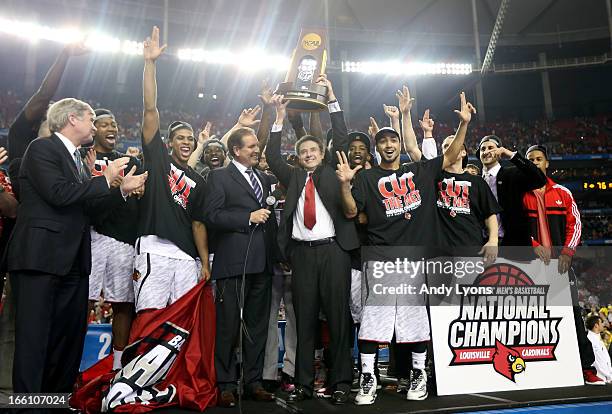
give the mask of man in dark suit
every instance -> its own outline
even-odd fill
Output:
[[[482,138],[479,145],[479,154],[483,167],[482,176],[489,186],[503,211],[498,216],[498,226],[499,246],[531,246],[529,220],[523,208],[522,202],[524,193],[543,187],[546,183],[546,177],[538,168],[519,153],[508,150],[502,146],[500,138],[494,135],[489,135]],[[503,166],[499,163],[500,159],[509,159],[513,166]]]
[[[296,388],[288,401],[297,402],[312,396],[314,376],[313,362],[315,333],[318,328],[319,307],[321,306],[327,318],[330,334],[330,356],[332,368],[328,383],[333,390],[332,403],[341,404],[347,401],[352,379],[352,363],[350,353],[350,340],[351,318],[349,308],[351,273],[350,251],[360,247],[355,226],[352,220],[346,219],[343,213],[339,182],[335,174],[336,151],[348,151],[348,136],[343,114],[336,100],[331,83],[323,74],[316,82],[327,87],[329,108],[333,133],[333,156],[324,160],[325,148],[321,140],[313,136],[306,135],[296,142],[296,150],[301,168],[293,168],[282,159],[280,146],[282,125],[285,116],[287,103],[282,103],[283,96],[273,97],[277,113],[266,151],[268,164],[275,175],[287,190],[287,194],[279,228],[278,239],[281,251],[291,263],[293,271],[292,292],[296,317],[298,342],[296,358]]]
[[[243,312],[244,322],[243,361],[245,393],[258,401],[272,401],[273,395],[262,388],[262,375],[268,324],[267,311],[270,307],[271,279],[274,264],[277,260],[275,235],[277,228],[276,220],[270,216],[271,212],[266,206],[266,199],[269,195],[272,182],[270,176],[257,170],[260,152],[257,138],[252,128],[238,128],[228,137],[228,150],[233,161],[226,167],[212,170],[208,176],[204,215],[207,226],[214,230],[215,255],[212,270],[212,277],[216,282],[216,336],[215,365],[218,385],[221,393],[219,405],[226,407],[235,406],[235,393],[237,388],[235,348],[238,344],[239,333],[241,328],[240,314],[241,288],[244,292]],[[245,274],[245,285],[242,285],[242,274]]]
[[[125,202],[125,197],[144,184],[147,175],[133,176],[134,169],[126,174],[120,187],[111,191],[110,186],[127,164],[128,157],[112,162],[102,176],[90,179],[90,173],[82,161],[77,147],[92,142],[94,112],[87,103],[67,97],[50,106],[47,116],[52,136],[35,139],[25,152],[19,173],[20,199],[17,221],[6,252],[6,261],[16,304],[16,341],[13,377],[13,388],[16,393],[71,392],[78,372],[86,330],[87,314],[88,281],[91,265],[91,251],[88,212],[103,204],[108,206]]]

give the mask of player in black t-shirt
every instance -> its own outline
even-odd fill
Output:
[[[210,138],[210,133],[212,125],[210,122],[206,122],[198,135],[198,144],[189,159],[188,164],[191,167],[206,180],[210,171],[224,166],[227,156],[227,150],[225,144],[217,138]]]
[[[437,205],[441,221],[441,232],[444,246],[453,247],[453,255],[464,256],[473,256],[477,254],[484,254],[486,264],[494,262],[497,256],[498,244],[498,228],[496,214],[502,210],[493,195],[488,185],[480,176],[476,176],[464,170],[464,166],[467,162],[467,151],[464,145],[455,161],[441,172],[437,181]],[[443,141],[442,148],[444,152],[449,148],[455,138],[454,136],[449,136]],[[485,225],[488,239],[482,248]]]
[[[351,168],[355,168],[355,166],[360,165],[365,169],[371,168],[371,163],[372,157],[370,151],[370,139],[367,134],[360,132],[352,132],[348,134],[349,142],[348,160]]]
[[[113,369],[120,369],[122,352],[129,340],[129,334],[134,308],[134,290],[132,278],[134,262],[134,248],[138,219],[138,198],[144,193],[144,187],[127,198],[126,203],[110,208],[101,208],[92,214],[92,221],[91,237],[92,267],[89,279],[89,306],[90,312],[102,291],[104,300],[111,303],[113,311],[113,348],[114,358]],[[102,175],[111,161],[127,156],[115,150],[118,128],[114,115],[108,109],[96,109],[94,124],[96,128],[93,148],[96,153],[96,158],[92,166],[91,171],[93,177]],[[127,171],[135,168],[139,174],[142,170],[139,160],[131,156]],[[121,179],[111,183],[111,188],[120,185]],[[87,149],[82,149],[80,154],[87,156]]]
[[[151,37],[144,42],[144,65],[143,84],[144,105],[142,139],[145,167],[149,174],[144,195],[141,199],[134,270],[136,311],[164,308],[167,304],[175,302],[201,279],[208,280],[210,277],[207,234],[203,214],[204,180],[187,164],[195,146],[193,130],[188,123],[177,121],[170,124],[168,134],[171,157],[161,138],[160,132],[159,113],[157,109],[156,60],[167,47],[159,45],[159,29],[154,26]]]
[[[455,110],[461,121],[455,139],[443,156],[418,163],[400,164],[400,135],[392,128],[382,128],[375,136],[376,148],[381,157],[380,165],[355,176],[361,165],[351,169],[345,154],[340,154],[337,174],[340,181],[344,213],[348,218],[355,218],[360,211],[364,211],[368,218],[367,228],[369,244],[377,246],[424,246],[428,248],[440,246],[439,231],[439,222],[436,209],[435,179],[442,169],[451,165],[458,156],[463,145],[468,124],[475,110],[471,104],[466,102],[465,94],[461,93],[461,110]],[[426,358],[426,344],[430,337],[426,306],[406,306],[398,304],[394,306],[369,305],[368,300],[375,297],[367,292],[359,336],[359,345],[362,363],[362,374],[360,380],[360,390],[356,398],[356,405],[374,404],[376,396],[376,380],[374,376],[374,356],[379,342],[390,342],[394,335],[398,344],[406,343],[412,352],[413,368],[410,375],[410,388],[407,394],[408,400],[420,400],[427,397],[425,364]],[[420,259],[421,254],[427,254],[428,250],[411,248],[407,252],[411,259]]]

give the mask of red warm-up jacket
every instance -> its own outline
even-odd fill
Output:
[[[551,179],[547,177],[544,197],[546,212],[546,218],[548,225],[552,246],[562,246],[561,254],[566,254],[572,257],[575,252],[576,246],[580,243],[581,231],[581,223],[580,214],[571,192],[565,187],[556,183]],[[532,190],[524,194],[523,201],[523,205],[528,216],[533,245],[536,246],[540,245],[541,238],[539,233],[538,220],[538,205],[536,196]]]

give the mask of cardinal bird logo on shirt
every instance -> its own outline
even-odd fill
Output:
[[[518,352],[515,350],[502,344],[499,340],[496,340],[496,345],[495,352],[493,356],[493,366],[495,371],[514,382],[515,382],[515,375],[525,371],[525,363]]]
[[[174,201],[184,209],[187,209],[188,199],[192,189],[196,187],[196,182],[186,176],[185,172],[171,164],[171,169],[168,178],[171,193]]]

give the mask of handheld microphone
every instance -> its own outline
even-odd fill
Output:
[[[271,211],[276,208],[282,197],[284,193],[283,189],[278,185],[277,184],[275,188],[266,199],[265,201],[268,207]]]
[[[266,199],[265,202],[267,206],[267,207],[270,211],[273,210],[276,206],[277,202],[278,202],[276,197],[275,197],[272,192]]]
[[[279,197],[282,195],[282,191],[278,188],[268,195],[265,200],[266,206],[269,211],[273,213],[279,201],[277,197]],[[257,223],[254,228],[256,228],[262,223]]]

